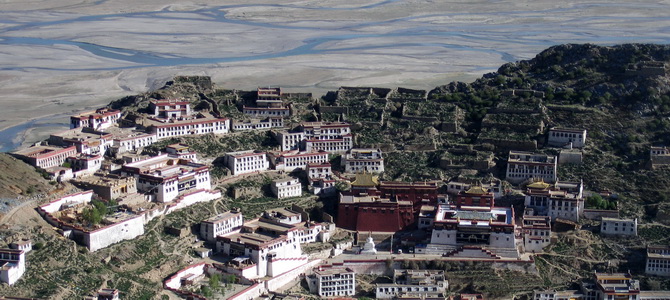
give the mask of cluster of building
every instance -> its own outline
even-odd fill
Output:
[[[59,233],[84,245],[92,252],[125,240],[133,239],[144,233],[144,225],[156,217],[174,212],[176,210],[201,202],[205,202],[220,198],[222,193],[211,189],[208,167],[185,160],[171,157],[166,154],[142,160],[125,166],[121,174],[98,176],[94,176],[91,180],[76,182],[87,189],[86,191],[69,195],[39,206],[37,210],[45,220],[59,230]],[[112,212],[102,216],[99,223],[86,218],[86,212],[93,209],[91,204],[94,197],[108,203],[113,200],[119,205],[109,208]]]
[[[552,290],[534,291],[533,300],[612,300],[616,299],[635,300],[666,300],[670,299],[670,291],[644,291],[640,289],[639,281],[634,279],[630,273],[601,273],[595,272],[592,279],[580,282],[580,290],[570,290],[560,291]]]
[[[202,222],[200,228],[200,235],[205,240],[216,245],[216,252],[231,258],[231,263],[224,268],[228,272],[250,280],[268,276],[271,277],[284,273],[308,262],[307,256],[302,253],[301,245],[316,242],[328,242],[332,233],[335,229],[335,225],[331,223],[317,223],[303,220],[303,213],[289,208],[280,208],[266,211],[258,218],[244,222],[241,212],[225,212]]]

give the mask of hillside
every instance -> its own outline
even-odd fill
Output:
[[[593,269],[630,270],[640,277],[645,289],[651,286],[670,289],[670,281],[644,277],[641,269],[645,245],[650,244],[668,244],[670,239],[670,168],[649,168],[649,148],[653,145],[670,145],[670,79],[661,63],[670,64],[670,46],[633,44],[607,47],[591,45],[562,45],[549,48],[530,60],[506,64],[472,83],[452,82],[428,91],[397,88],[343,87],[315,100],[308,94],[285,94],[285,100],[292,103],[293,116],[287,122],[290,128],[301,121],[346,120],[352,124],[356,147],[377,147],[384,150],[386,169],[381,179],[410,181],[439,179],[448,180],[460,174],[484,179],[495,176],[503,179],[510,144],[555,155],[559,150],[544,147],[547,128],[555,126],[585,128],[589,132],[582,165],[559,165],[560,180],[583,180],[587,189],[594,191],[608,190],[617,196],[622,216],[640,218],[639,237],[623,240],[603,237],[588,231],[576,231],[561,235],[546,254],[535,260],[539,276],[501,270],[491,273],[488,265],[468,266],[462,270],[454,270],[454,291],[481,291],[494,298],[509,299],[510,292],[529,293],[535,288],[567,288],[579,277],[588,276]],[[190,208],[149,224],[147,234],[132,241],[123,242],[92,254],[57,235],[31,210],[26,213],[26,227],[40,247],[30,254],[31,265],[25,279],[14,286],[0,288],[0,293],[45,297],[77,298],[101,286],[117,287],[127,298],[150,299],[168,295],[161,291],[161,279],[194,261],[191,237],[175,238],[162,232],[164,226],[189,227],[223,209],[240,208],[246,212],[257,213],[264,209],[291,203],[265,198],[243,197],[235,199],[226,195],[223,200]],[[150,99],[180,98],[189,100],[196,111],[206,111],[238,120],[245,118],[240,109],[255,99],[255,92],[220,88],[207,77],[179,76],[158,90],[117,100],[109,105],[124,110],[126,119],[132,120],[145,110]],[[144,149],[155,153],[168,144],[179,142],[187,143],[206,161],[213,161],[212,175],[219,188],[227,189],[237,186],[261,187],[264,176],[226,183],[223,179],[227,172],[218,159],[224,152],[254,149],[264,150],[275,149],[278,144],[269,133],[260,131],[183,137],[163,140]],[[48,192],[52,187],[34,168],[5,154],[0,154],[0,168],[11,171],[0,173],[0,197],[6,199]],[[489,158],[491,166],[478,170],[440,167],[444,159],[466,165]],[[301,199],[332,214],[337,199],[315,200]],[[485,278],[473,284],[467,282],[474,276]],[[2,201],[11,206],[18,205],[18,201]],[[339,166],[337,157],[333,157],[333,166]],[[9,237],[9,229],[0,233]],[[67,253],[68,259],[58,259]]]
[[[32,197],[37,197],[51,190],[53,186],[37,172],[35,168],[5,153],[0,153],[0,170],[4,170],[0,174],[0,204],[0,216],[5,213],[14,206],[18,205]]]

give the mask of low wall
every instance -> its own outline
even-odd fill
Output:
[[[94,191],[86,191],[82,192],[65,196],[65,197],[52,201],[47,204],[40,206],[39,209],[49,213],[53,213],[59,211],[64,204],[79,204],[86,203],[90,202]]]
[[[181,282],[183,277],[193,274],[197,276],[203,275],[208,265],[204,262],[202,262],[197,264],[191,265],[179,271],[164,281],[164,286],[166,289],[177,290],[181,289]]]
[[[583,217],[586,219],[593,220],[599,220],[603,217],[610,218],[619,218],[619,211],[617,210],[608,210],[588,209],[584,209],[583,213]]]
[[[118,242],[125,240],[133,239],[138,236],[144,234],[144,218],[141,216],[136,216],[129,219],[99,229],[94,231],[84,233],[82,243],[86,245],[91,252],[101,249]]]
[[[253,285],[234,295],[227,299],[230,300],[252,300],[259,297],[266,292],[265,285],[260,283],[257,283]]]
[[[335,113],[339,114],[341,113],[345,114],[349,114],[349,107],[343,106],[320,106],[319,108],[319,112],[322,113]]]
[[[301,274],[304,274],[309,272],[321,262],[321,260],[317,259],[304,264],[298,267],[293,269],[265,282],[265,288],[269,291],[273,292],[278,290],[293,281],[299,278]]]

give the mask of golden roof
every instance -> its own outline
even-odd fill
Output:
[[[476,194],[480,195],[487,194],[489,191],[481,186],[482,185],[474,185],[464,193],[469,194]]]
[[[546,189],[550,187],[552,185],[548,183],[546,183],[542,180],[535,182],[527,185],[528,188],[542,189]]]
[[[364,172],[362,173],[357,173],[354,182],[351,183],[352,186],[367,187],[374,187],[378,185],[379,183],[377,177],[370,173]]]

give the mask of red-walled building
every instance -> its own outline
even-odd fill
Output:
[[[462,191],[457,195],[455,203],[458,208],[460,208],[463,206],[467,206],[486,207],[493,208],[495,203],[494,202],[494,194],[481,186],[473,186],[466,191]]]
[[[439,186],[437,182],[417,183],[387,182],[378,183],[376,177],[369,173],[357,174],[350,191],[341,194],[338,210],[337,226],[342,228],[359,231],[386,232],[394,232],[415,227],[418,213],[422,204],[436,204]]]
[[[429,182],[381,182],[379,189],[383,198],[394,199],[400,201],[408,201],[413,204],[415,211],[418,211],[422,205],[436,205],[440,186],[438,181],[431,181]]]

